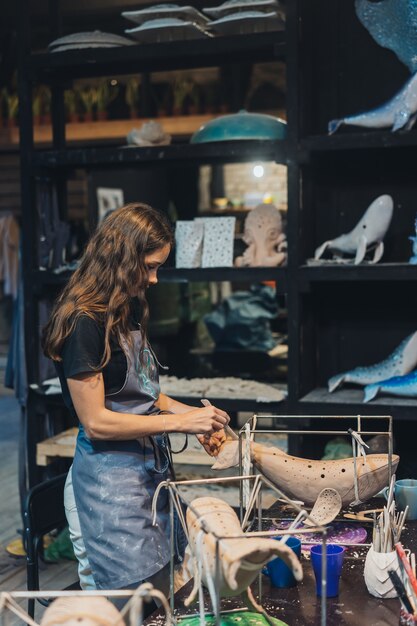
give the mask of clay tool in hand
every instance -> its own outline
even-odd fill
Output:
[[[231,438],[237,441],[238,437],[234,431],[227,424],[224,428],[225,433]],[[205,399],[201,399],[201,403],[206,407],[208,406],[212,406],[212,404],[209,400],[204,398]]]

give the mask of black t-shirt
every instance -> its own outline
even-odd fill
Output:
[[[104,325],[85,315],[81,315],[78,319],[74,329],[70,336],[65,340],[61,354],[62,361],[55,361],[55,366],[61,383],[63,398],[67,407],[75,414],[66,379],[82,373],[94,372],[101,361],[104,353],[104,340],[105,334]],[[127,360],[125,354],[115,337],[110,338],[111,356],[110,361],[102,370],[105,392],[107,394],[117,392],[123,385],[125,381],[127,368]],[[140,310],[138,299],[132,299],[129,325],[131,330],[137,330]]]

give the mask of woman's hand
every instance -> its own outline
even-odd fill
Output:
[[[218,431],[222,430],[230,421],[229,415],[225,412],[212,405],[194,409],[181,415],[181,431],[192,434],[211,435]]]
[[[217,431],[211,435],[197,435],[198,440],[205,450],[210,456],[217,457],[221,448],[223,444],[227,438],[224,429],[220,429],[222,430]]]

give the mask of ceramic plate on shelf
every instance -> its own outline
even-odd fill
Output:
[[[125,30],[125,33],[133,37],[138,41],[142,43],[161,42],[173,41],[211,37],[213,35],[197,24],[192,22],[185,21],[177,18],[161,18],[147,21],[135,28]]]
[[[227,15],[231,13],[235,13],[252,10],[262,12],[269,12],[274,11],[280,14],[280,15],[284,20],[285,12],[277,0],[228,0],[217,7],[205,8],[202,10],[209,16],[216,19]]]
[[[139,25],[151,19],[154,19],[166,17],[176,17],[181,19],[199,24],[203,26],[208,23],[208,18],[192,6],[181,6],[174,4],[162,4],[135,11],[126,11],[122,12],[122,16],[131,21]]]
[[[51,52],[56,51],[64,46],[66,50],[79,48],[80,47],[105,47],[128,46],[133,45],[135,42],[125,37],[109,33],[98,31],[93,31],[87,32],[74,33],[57,39],[51,42],[48,46],[48,50]]]
[[[235,13],[227,15],[209,23],[208,28],[217,34],[226,35],[284,30],[285,24],[281,18],[274,12],[268,13],[264,13],[256,11],[244,11],[246,12]]]

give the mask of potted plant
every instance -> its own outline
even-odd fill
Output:
[[[137,77],[132,77],[127,80],[125,91],[125,101],[129,108],[130,116],[131,120],[137,118],[139,114],[140,92],[140,81]]]
[[[82,103],[84,109],[83,118],[85,122],[89,122],[93,120],[93,116],[95,107],[97,102],[97,89],[91,86],[80,90],[80,99]]]
[[[108,107],[111,102],[117,97],[119,90],[118,85],[112,85],[108,80],[104,80],[100,82],[100,83],[96,91],[97,95],[96,97],[97,109],[97,116],[99,120],[106,120],[108,116]]]
[[[187,110],[188,114],[193,115],[197,115],[200,110],[200,89],[198,85],[194,82],[190,82],[189,91],[187,95],[187,99],[188,103]]]
[[[175,78],[173,86],[173,115],[176,116],[183,114],[184,103],[192,88],[193,83],[189,79],[179,78]]]
[[[10,93],[5,87],[2,92],[4,101],[6,102],[7,127],[12,128],[17,125],[18,105],[18,97],[17,93]]]
[[[205,84],[204,87],[203,97],[204,101],[204,111],[209,114],[213,114],[217,111],[218,103],[218,87],[217,83],[213,81]]]
[[[70,90],[66,90],[64,93],[64,99],[67,116],[68,122],[75,123],[79,122],[79,115],[80,95],[78,89],[74,89]]]
[[[40,125],[41,123],[42,101],[42,99],[41,94],[39,89],[35,89],[32,101],[32,107],[33,121],[34,125]]]

